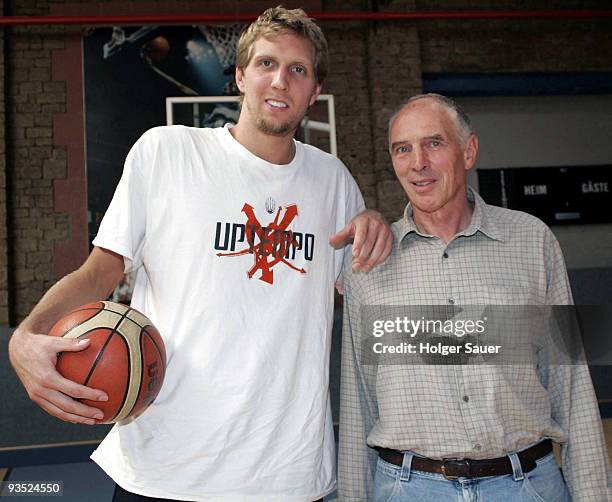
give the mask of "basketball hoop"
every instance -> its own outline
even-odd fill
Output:
[[[216,52],[218,59],[221,65],[226,72],[235,66],[236,44],[245,26],[244,24],[236,23],[236,24],[212,26],[213,25],[198,25],[198,28]]]

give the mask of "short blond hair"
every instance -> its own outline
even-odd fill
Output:
[[[301,8],[289,10],[281,6],[266,9],[242,34],[236,46],[236,67],[244,71],[252,57],[252,47],[259,38],[287,32],[296,34],[310,41],[314,47],[315,53],[314,65],[315,75],[318,84],[322,84],[328,72],[328,45],[322,30]]]

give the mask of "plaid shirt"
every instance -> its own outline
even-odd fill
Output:
[[[375,446],[413,452],[433,459],[450,458],[482,459],[498,457],[526,448],[547,437],[562,444],[563,474],[575,501],[607,501],[607,455],[597,403],[587,365],[581,364],[536,367],[479,365],[362,365],[362,340],[372,333],[362,333],[361,319],[362,307],[376,305],[570,305],[572,298],[563,257],[557,241],[548,227],[528,214],[487,205],[479,195],[468,189],[468,198],[475,203],[471,224],[446,245],[440,238],[420,233],[415,226],[409,204],[404,217],[392,225],[395,241],[393,250],[387,262],[368,274],[353,273],[345,266],[345,299],[343,327],[339,456],[339,501],[368,501],[377,457]]]

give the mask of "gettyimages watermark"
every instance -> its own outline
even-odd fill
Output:
[[[474,305],[458,306],[444,305],[404,306],[365,306],[361,308],[361,359],[363,364],[478,364],[521,365],[556,365],[579,364],[612,365],[612,310],[607,306]]]

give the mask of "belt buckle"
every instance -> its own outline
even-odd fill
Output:
[[[465,459],[461,460],[456,458],[452,458],[450,459],[443,459],[441,467],[442,473],[445,479],[451,481],[457,480],[461,476],[449,475],[446,470],[447,464],[451,463],[458,464],[463,464],[467,465],[468,471],[468,477],[470,473],[470,463],[469,459]]]

